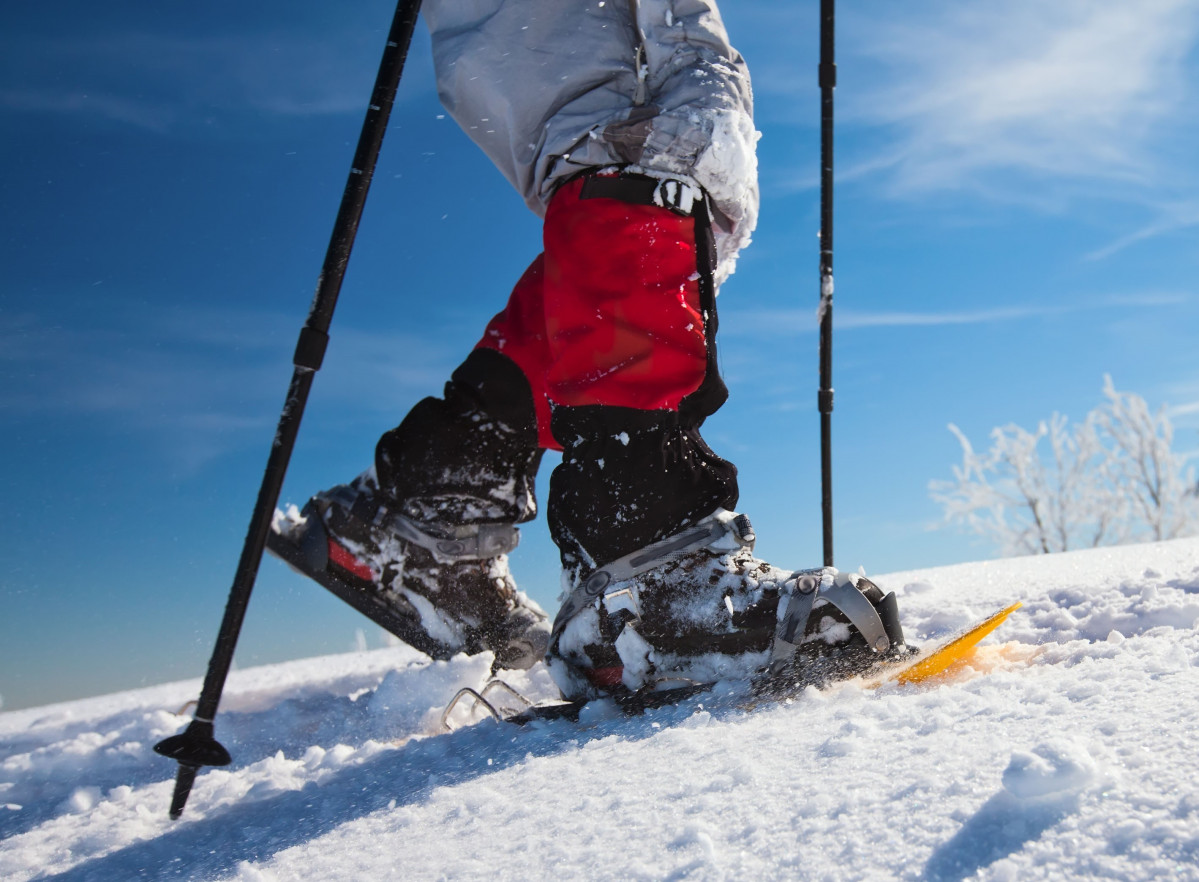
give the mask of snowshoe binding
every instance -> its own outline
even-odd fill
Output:
[[[681,532],[598,568],[567,571],[565,598],[551,634],[547,662],[563,696],[572,700],[698,688],[725,679],[754,680],[756,690],[800,688],[854,676],[907,653],[893,593],[886,595],[868,579],[829,568],[800,571],[781,570],[753,556],[755,536],[746,516],[721,509]]]
[[[518,544],[519,532],[514,524],[477,523],[451,527],[417,519],[380,492],[370,471],[347,485],[340,485],[312,497],[302,510],[277,511],[266,548],[304,575],[310,577],[409,645],[439,660],[463,651],[471,655],[487,649],[496,654],[494,669],[526,669],[544,656],[550,630],[545,612],[516,587],[508,568],[507,556]]]

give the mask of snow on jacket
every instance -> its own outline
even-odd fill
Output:
[[[687,178],[703,188],[713,202],[718,254],[718,281],[730,275],[738,251],[748,242],[758,216],[758,194],[751,86],[746,64],[730,43],[714,0],[424,0],[423,13],[431,35],[440,98],[451,115],[541,216],[557,185],[586,168],[621,165],[646,174]]]

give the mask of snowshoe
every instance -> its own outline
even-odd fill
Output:
[[[601,567],[567,572],[568,589],[551,635],[547,661],[561,691],[568,700],[623,695],[712,683],[722,679],[755,679],[797,685],[849,677],[906,652],[895,601],[864,577],[838,573],[835,569],[784,571],[753,556],[754,534],[747,516],[720,509],[690,528]]]
[[[508,569],[507,554],[518,545],[519,531],[513,524],[470,524],[452,527],[418,521],[392,508],[368,472],[350,485],[340,485],[312,497],[302,511],[277,512],[266,547],[298,571],[310,577],[411,646],[441,660],[460,652],[472,654],[488,649],[496,654],[494,668],[524,669],[542,658],[549,639],[547,614],[516,587]]]

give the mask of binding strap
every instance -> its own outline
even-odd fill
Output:
[[[560,635],[570,621],[582,610],[596,601],[611,583],[631,579],[672,559],[706,547],[721,551],[734,551],[741,547],[752,548],[756,538],[747,516],[721,509],[717,511],[694,526],[604,565],[583,581],[576,583],[562,604],[555,619],[550,641],[550,651],[555,652]]]
[[[483,560],[510,553],[519,544],[519,529],[508,524],[478,524],[455,527],[448,531],[451,535],[437,536],[423,530],[415,522],[400,514],[393,514],[385,521],[385,527],[397,535],[427,549],[439,560]]]
[[[698,186],[681,178],[662,178],[630,172],[608,173],[588,173],[579,195],[580,199],[606,198],[637,205],[653,205],[670,210],[682,216],[691,217],[704,203],[704,193]]]
[[[888,628],[877,608],[857,587],[855,577],[839,573],[835,568],[827,567],[822,570],[796,574],[793,590],[785,608],[780,604],[780,611],[770,666],[772,671],[776,672],[789,664],[804,636],[817,596],[843,613],[862,636],[870,650],[877,654],[887,652],[892,646],[902,643],[902,636],[897,627]],[[889,603],[894,608],[894,593],[885,597],[882,605]],[[891,631],[898,635],[893,639]]]
[[[329,504],[337,505],[351,518],[367,526],[394,535],[427,549],[439,563],[451,563],[462,560],[484,560],[511,553],[519,544],[519,530],[515,525],[506,523],[481,523],[450,526],[421,524],[402,514],[389,509],[380,496],[349,485],[339,485],[323,495]]]

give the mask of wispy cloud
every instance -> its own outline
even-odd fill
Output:
[[[1176,429],[1183,428],[1186,434],[1176,432],[1176,440],[1191,447],[1197,438],[1193,431],[1199,424],[1199,373],[1188,376],[1177,376],[1165,384],[1160,394],[1161,399],[1167,402],[1167,415],[1176,422]],[[1196,456],[1196,451],[1191,450],[1188,455]]]
[[[1085,255],[1086,260],[1098,261],[1111,256],[1139,242],[1199,226],[1199,199],[1193,204],[1163,205],[1158,208],[1158,217],[1151,222]]]
[[[192,471],[233,450],[262,440],[276,423],[291,372],[290,356],[299,324],[293,316],[248,309],[148,311],[143,307],[134,318],[112,309],[110,326],[90,326],[86,318],[67,326],[21,315],[0,316],[0,420],[12,427],[26,420],[70,419],[88,431],[122,434],[174,468]],[[456,362],[449,346],[418,335],[382,328],[374,330],[337,327],[324,369],[314,386],[313,403],[341,425],[359,427],[398,421],[414,399],[436,393]]]
[[[1190,298],[1185,294],[1162,293],[1149,293],[1141,295],[1102,297],[1084,303],[1053,305],[1024,305],[991,309],[942,311],[936,312],[892,311],[869,312],[850,309],[838,309],[835,314],[835,326],[840,331],[881,328],[905,328],[992,324],[1106,309],[1168,307],[1188,302]],[[735,335],[743,327],[758,336],[767,331],[774,334],[814,333],[819,329],[816,310],[797,309],[755,310],[738,311],[736,321],[723,323],[722,328]]]
[[[863,0],[838,8],[837,179],[894,199],[938,198],[946,205],[961,194],[973,205],[999,205],[1059,215],[1087,216],[1108,227],[1111,241],[1084,256],[1100,261],[1138,243],[1199,227],[1199,180],[1193,158],[1199,150],[1199,107],[1196,66],[1199,41],[1199,0],[1006,0],[1001,4],[976,0]],[[815,3],[763,0],[736,12],[753,70],[761,125],[815,128],[819,117],[814,65],[817,52]],[[815,170],[781,173],[767,169],[767,194],[786,194],[818,187]],[[1114,205],[1119,215],[1102,211]]]
[[[976,324],[989,324],[1060,313],[1065,310],[1048,307],[1014,307],[988,310],[935,313],[889,312],[860,312],[850,311],[846,314],[838,316],[837,322],[839,327],[847,329],[890,327],[919,327]]]
[[[1177,306],[1188,304],[1194,299],[1191,295],[1178,292],[1166,292],[1147,291],[1131,294],[1118,294],[1106,295],[1093,304],[1100,307],[1154,307]]]
[[[247,30],[235,33],[178,33],[143,31],[47,36],[9,34],[0,38],[0,49],[11,68],[22,71],[0,90],[0,111],[92,117],[156,132],[195,131],[216,127],[236,114],[264,114],[287,117],[314,116],[360,112],[365,106],[383,43],[378,28],[362,27],[358,21],[352,21],[332,32],[284,26],[274,30]],[[429,83],[430,75],[419,57],[423,51],[418,44],[415,64],[409,65],[405,78]]]
[[[1002,187],[993,174],[1016,171],[1031,180],[1101,180],[1108,184],[1133,187],[1160,183],[1165,157],[1155,147],[1181,130],[1176,114],[1188,101],[1186,62],[1199,30],[1199,4],[1194,0],[1144,0],[1134,4],[1104,0],[1013,0],[1000,4],[955,1],[918,4],[871,4],[869,20],[861,13],[853,21],[863,38],[850,49],[882,68],[862,98],[848,100],[848,111],[859,121],[887,126],[891,150],[862,160],[875,167],[886,166],[889,185],[900,191]],[[1029,197],[1045,198],[1032,189]]]
[[[881,312],[865,312],[848,309],[835,311],[835,326],[839,331],[872,328],[901,327],[926,327],[996,323],[1065,312],[1065,307],[1038,307],[1030,306],[972,311],[930,312],[926,313],[897,311]],[[736,324],[726,323],[723,327],[733,334],[741,327],[752,328],[755,335],[768,331],[775,334],[793,334],[799,332],[817,332],[818,320],[815,310],[795,309],[739,311]]]

